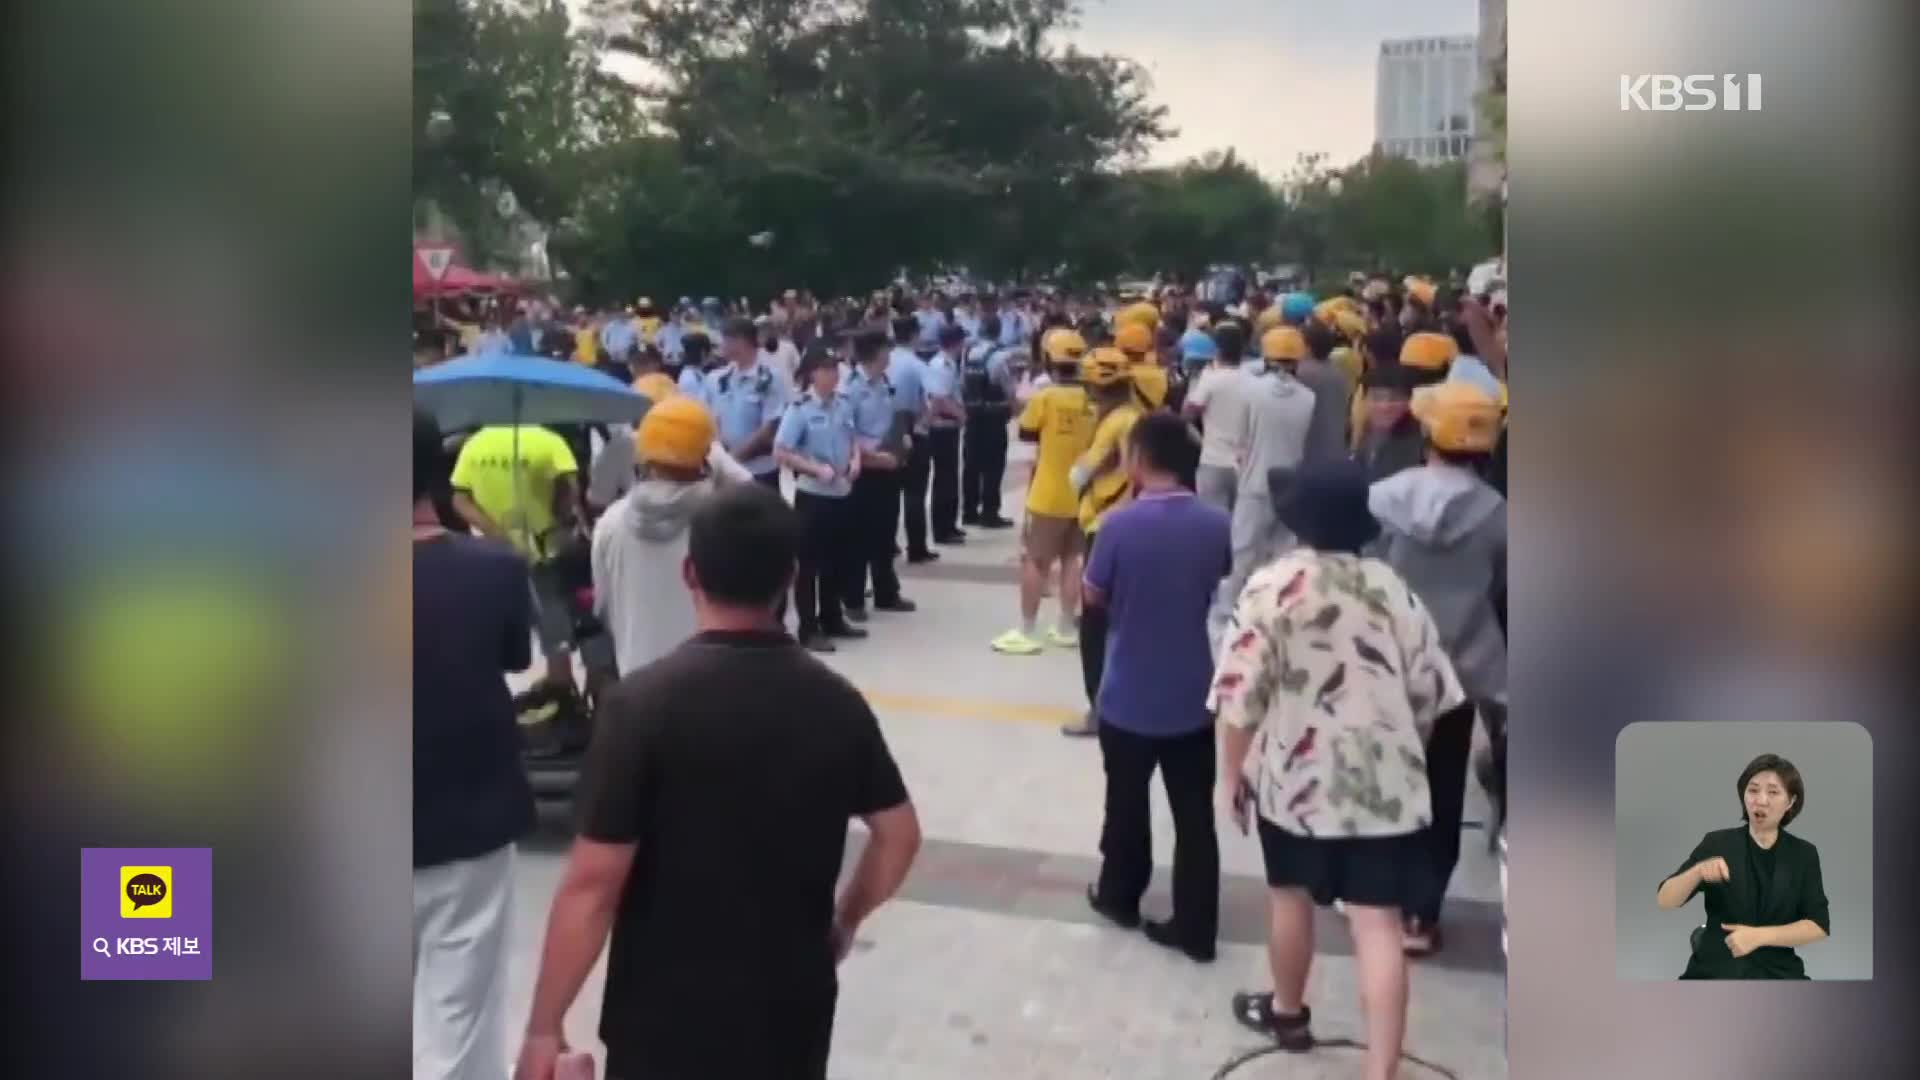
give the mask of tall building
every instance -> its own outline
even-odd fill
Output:
[[[1376,145],[1384,152],[1427,164],[1464,159],[1469,152],[1478,121],[1473,97],[1481,81],[1477,38],[1470,36],[1403,39],[1382,42],[1379,56],[1376,101]]]

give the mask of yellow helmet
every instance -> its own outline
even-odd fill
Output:
[[[1340,335],[1351,341],[1357,341],[1366,335],[1367,329],[1367,320],[1357,312],[1348,308],[1334,310],[1330,315],[1330,323]]]
[[[1151,303],[1143,301],[1126,306],[1119,311],[1115,318],[1116,329],[1131,325],[1140,325],[1145,327],[1150,333],[1157,328],[1160,320],[1160,314],[1156,306]]]
[[[1433,282],[1424,278],[1409,276],[1404,283],[1405,290],[1408,298],[1426,307],[1430,307],[1434,304],[1437,293],[1437,289]]]
[[[1412,413],[1421,424],[1433,446],[1442,450],[1464,453],[1488,453],[1496,447],[1502,426],[1502,409],[1499,401],[1475,384],[1460,380],[1449,380],[1420,388],[1413,393],[1410,404]]]
[[[1297,328],[1282,326],[1267,330],[1261,339],[1261,356],[1267,360],[1283,360],[1298,361],[1306,358],[1308,350],[1304,337]]]
[[[677,385],[671,377],[661,372],[651,372],[636,379],[632,384],[635,391],[652,402],[657,403],[678,391]]]
[[[1151,326],[1138,322],[1123,322],[1116,329],[1114,335],[1114,346],[1123,352],[1135,356],[1145,355],[1152,352],[1154,345],[1154,334]]]
[[[1165,403],[1169,390],[1169,377],[1166,369],[1154,362],[1141,362],[1133,365],[1129,371],[1128,376],[1136,393],[1148,409],[1156,409]]]
[[[1047,332],[1041,339],[1041,349],[1046,362],[1054,364],[1077,363],[1088,352],[1088,347],[1082,335],[1076,331],[1065,327],[1058,327]]]
[[[1282,321],[1282,313],[1279,307],[1270,305],[1261,311],[1255,320],[1254,329],[1258,332],[1265,332],[1280,326]]]
[[[1429,371],[1437,371],[1447,367],[1458,357],[1458,346],[1451,336],[1433,332],[1418,332],[1407,337],[1401,349],[1400,362],[1405,367]]]
[[[717,429],[711,413],[698,401],[686,395],[674,394],[652,406],[642,418],[635,438],[637,459],[641,463],[692,469],[700,468],[706,463]]]
[[[1106,387],[1115,385],[1127,378],[1130,362],[1126,355],[1116,348],[1102,347],[1088,352],[1080,362],[1079,373],[1081,381],[1087,385],[1097,387]]]

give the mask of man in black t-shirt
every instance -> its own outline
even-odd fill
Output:
[[[919,848],[919,823],[875,716],[854,687],[805,651],[781,630],[774,611],[794,575],[800,530],[794,513],[776,493],[758,485],[742,485],[709,495],[691,519],[686,577],[701,631],[672,653],[622,679],[604,698],[578,799],[579,832],[553,904],[517,1079],[548,1080],[563,1045],[562,1021],[611,930],[600,1034],[607,1047],[607,1080],[821,1080],[825,1077],[837,990],[836,968],[860,923],[898,888]],[[870,834],[855,872],[836,903],[834,892],[851,816],[865,820]]]
[[[504,543],[448,532],[435,510],[432,491],[444,473],[441,434],[432,419],[416,412],[414,423],[413,620],[414,1077],[442,1080],[498,1074],[507,1039],[504,988],[513,842],[534,822],[533,796],[520,759],[521,741],[505,673],[525,670],[531,663],[532,608],[525,561]]]

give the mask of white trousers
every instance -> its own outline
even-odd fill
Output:
[[[505,1011],[506,941],[509,925],[513,848],[511,844],[478,858],[414,870],[413,1044],[413,1080],[506,1080],[510,1067]]]

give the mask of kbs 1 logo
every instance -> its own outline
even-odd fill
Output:
[[[1762,111],[1762,78],[1760,74],[1690,75],[1623,75],[1619,76],[1620,111]]]

